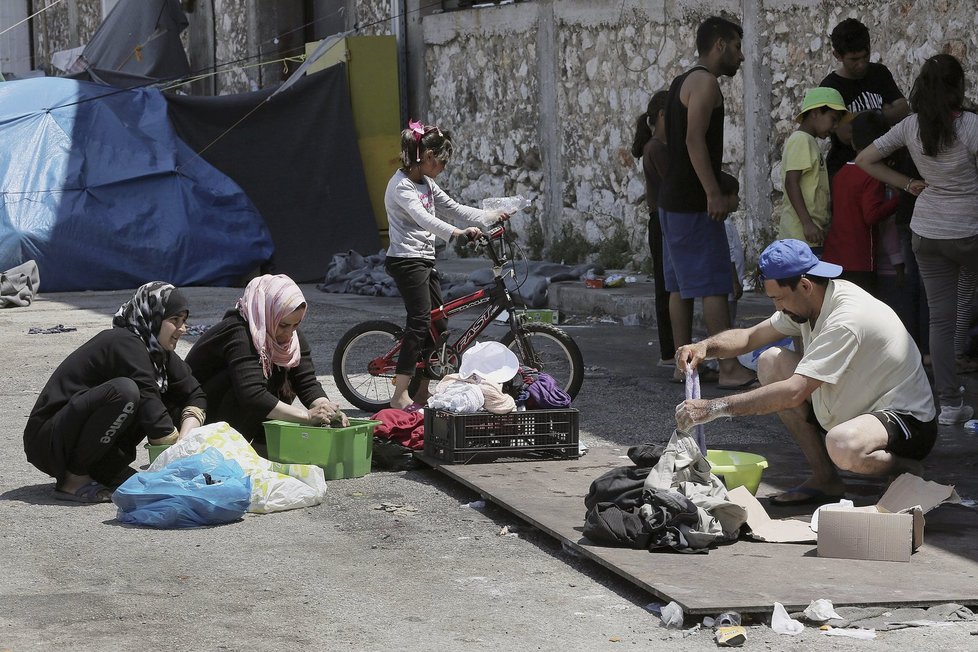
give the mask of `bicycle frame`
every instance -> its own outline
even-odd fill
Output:
[[[489,255],[493,262],[494,286],[488,289],[481,289],[462,297],[455,299],[432,310],[430,316],[429,332],[439,359],[443,361],[447,359],[448,349],[447,332],[441,333],[435,324],[440,321],[468,309],[488,303],[489,305],[451,345],[451,353],[460,354],[504,311],[508,311],[510,328],[517,336],[517,345],[523,350],[525,344],[519,330],[519,319],[514,312],[515,304],[505,282],[502,267],[507,261],[505,256],[500,257],[492,246],[491,241],[500,239],[506,230],[500,226],[491,230],[489,235],[484,237]],[[367,368],[372,375],[389,374],[395,369],[397,357],[401,347],[400,339],[385,355],[371,361]],[[417,363],[419,372],[427,368],[431,357],[430,353]]]

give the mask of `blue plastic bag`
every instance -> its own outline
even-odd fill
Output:
[[[117,518],[120,522],[159,528],[184,528],[227,523],[242,518],[250,503],[251,493],[251,479],[235,460],[227,460],[217,448],[207,448],[203,452],[173,461],[159,471],[138,473],[126,480],[113,494],[112,499],[118,508]]]

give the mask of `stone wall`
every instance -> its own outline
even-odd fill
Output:
[[[828,36],[833,26],[845,17],[857,17],[870,27],[875,59],[888,65],[906,95],[922,60],[939,51],[950,51],[967,62],[978,44],[978,8],[973,0],[938,0],[926,3],[909,0],[720,0],[631,0],[597,3],[581,0],[538,0],[526,3],[442,13],[424,17],[429,112],[425,119],[453,127],[458,137],[458,153],[443,182],[461,200],[473,204],[483,197],[522,193],[534,202],[514,226],[524,238],[535,228],[543,236],[546,249],[566,250],[562,239],[568,228],[586,241],[592,260],[603,248],[620,248],[626,239],[632,269],[645,264],[647,213],[640,167],[629,153],[636,118],[644,109],[649,97],[695,61],[695,28],[703,18],[725,11],[745,24],[745,66],[735,78],[720,80],[726,104],[724,167],[741,179],[742,211],[735,215],[750,261],[774,236],[781,195],[774,182],[782,144],[795,127],[793,119],[806,89],[817,84],[835,65]],[[555,72],[552,88],[546,81]]]
[[[512,224],[526,248],[559,259],[585,254],[606,261],[617,258],[635,270],[647,264],[647,213],[640,165],[629,154],[635,122],[651,95],[695,62],[695,28],[703,18],[724,11],[744,24],[746,64],[734,78],[720,80],[726,103],[724,167],[741,179],[742,210],[735,215],[750,260],[774,236],[781,196],[777,181],[780,152],[804,93],[835,67],[828,34],[841,19],[854,16],[867,24],[873,37],[873,59],[885,63],[906,95],[924,58],[945,50],[963,59],[967,71],[978,48],[978,3],[971,0],[703,0],[533,0],[512,4],[437,13],[423,0],[406,0],[408,105],[412,116],[447,126],[455,132],[458,154],[440,181],[459,201],[475,205],[484,197],[523,194],[532,204]],[[270,60],[301,46],[302,30],[274,42],[274,37],[302,23],[302,1],[198,0],[191,22],[191,65],[195,70],[261,53]],[[101,21],[101,0],[66,0],[33,20],[37,61],[48,68],[51,52],[86,43]],[[279,81],[282,65],[257,68],[237,67],[198,84],[198,92],[238,93]],[[357,0],[347,23],[373,35],[396,32],[390,16],[402,10],[389,0]],[[34,12],[55,0],[33,0]]]
[[[51,65],[51,55],[55,52],[80,46],[86,44],[102,22],[102,0],[70,0],[55,5],[56,0],[33,0],[31,6],[31,14],[45,10],[32,20],[36,68],[43,69],[48,75],[57,73]]]

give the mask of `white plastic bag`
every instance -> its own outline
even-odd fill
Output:
[[[683,625],[683,610],[676,602],[672,601],[661,608],[660,617],[662,626],[671,629],[681,629]]]
[[[846,499],[841,499],[839,502],[822,505],[817,508],[810,519],[810,527],[813,532],[818,532],[819,513],[824,509],[831,509],[833,510],[853,508],[854,504],[853,501]]]
[[[198,453],[209,447],[217,448],[226,458],[235,460],[251,478],[251,501],[248,511],[254,513],[269,513],[316,505],[325,501],[327,487],[323,470],[319,466],[304,464],[288,464],[270,461],[259,456],[242,435],[225,422],[219,422],[194,429],[179,441],[162,452],[149,467],[150,472],[160,470],[170,462]]]
[[[794,636],[802,633],[804,629],[804,625],[798,621],[790,617],[781,603],[775,601],[771,622],[771,629],[777,633]]]
[[[498,197],[486,198],[482,200],[482,209],[489,211],[497,211],[505,213],[512,216],[520,210],[530,205],[530,201],[521,195],[506,197]],[[486,224],[486,226],[491,226],[491,224]]]
[[[835,611],[831,601],[827,599],[819,599],[811,602],[809,606],[804,611],[805,617],[814,622],[823,622],[835,619],[842,619]]]

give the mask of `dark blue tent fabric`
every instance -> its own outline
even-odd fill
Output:
[[[158,89],[117,90],[91,83],[57,78],[38,78],[0,84],[0,271],[32,259],[37,263],[45,291],[101,290],[131,288],[151,280],[163,280],[178,285],[232,285],[270,259],[273,248],[268,228],[250,200],[236,183],[205,161],[177,137],[167,117],[167,104]]]

